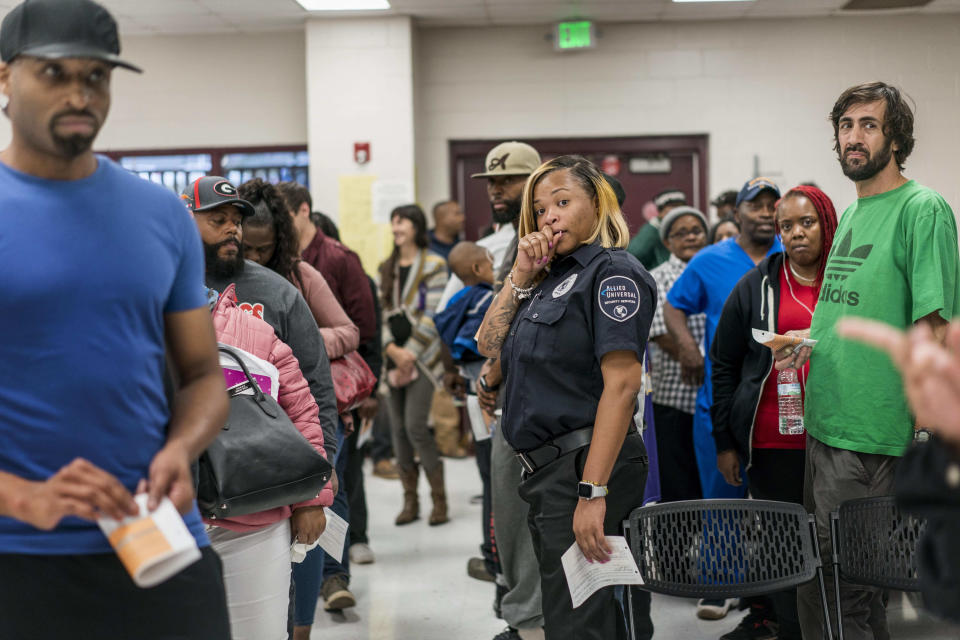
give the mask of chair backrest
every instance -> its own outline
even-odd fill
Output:
[[[810,581],[821,565],[814,537],[812,519],[800,504],[757,500],[696,500],[675,502],[634,509],[627,522],[630,545],[645,583],[643,589],[669,595],[698,598],[749,596],[775,592]]]
[[[857,499],[844,502],[832,515],[835,551],[839,562],[840,575],[849,582],[905,591],[919,591],[916,550],[918,542],[925,528],[925,521],[902,513],[898,509],[892,496]]]

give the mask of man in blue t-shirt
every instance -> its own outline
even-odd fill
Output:
[[[49,0],[22,3],[7,14],[0,28],[0,80],[13,140],[0,156],[0,290],[4,303],[0,326],[0,638],[62,639],[67,637],[225,639],[230,635],[219,560],[210,548],[194,500],[190,463],[208,446],[226,420],[228,406],[203,284],[203,252],[190,216],[176,196],[129,173],[90,150],[110,105],[109,81],[114,67],[136,68],[120,59],[115,22],[107,11],[90,0]],[[95,521],[104,516],[119,518],[139,512],[132,493],[146,491],[149,509],[168,497],[179,511],[202,551],[201,559],[157,587],[142,590],[134,584]],[[165,350],[179,386],[172,407],[164,390]]]
[[[717,454],[712,432],[710,413],[712,394],[709,359],[703,357],[709,350],[725,301],[740,278],[768,255],[783,250],[776,235],[775,204],[781,195],[778,188],[770,179],[759,177],[745,183],[737,196],[735,217],[741,228],[740,235],[708,247],[696,254],[669,291],[664,309],[664,319],[670,336],[676,341],[684,382],[699,386],[694,419],[694,444],[704,498],[737,498],[745,496],[746,486],[732,486],[726,482],[717,467]],[[698,344],[687,326],[687,315],[706,313],[705,345]],[[697,611],[701,617],[723,617],[729,605],[720,602],[706,604],[707,609]]]

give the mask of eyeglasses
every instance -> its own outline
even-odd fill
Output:
[[[701,227],[695,227],[697,228],[682,229],[672,232],[667,237],[671,240],[675,240],[690,236],[695,237],[699,237],[705,235],[705,230]]]

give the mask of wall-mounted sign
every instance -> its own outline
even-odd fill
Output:
[[[568,50],[592,48],[596,47],[596,38],[594,25],[591,21],[585,20],[561,22],[556,25],[554,36],[555,49],[560,50]]]
[[[364,165],[370,162],[370,142],[354,142],[354,159],[357,164]]]
[[[672,167],[670,157],[666,155],[652,155],[648,156],[634,156],[629,159],[629,172],[636,174],[665,173],[671,173]]]
[[[621,170],[621,162],[619,156],[612,154],[604,156],[601,163],[601,168],[603,172],[615,177],[619,175]]]

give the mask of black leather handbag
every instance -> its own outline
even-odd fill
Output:
[[[248,381],[231,391],[228,421],[217,438],[199,458],[198,507],[204,516],[213,519],[249,514],[313,499],[330,479],[333,468],[300,432],[276,401],[270,396],[263,393],[240,356],[222,345],[218,348],[238,363]],[[241,392],[248,388],[253,389],[253,396]]]

